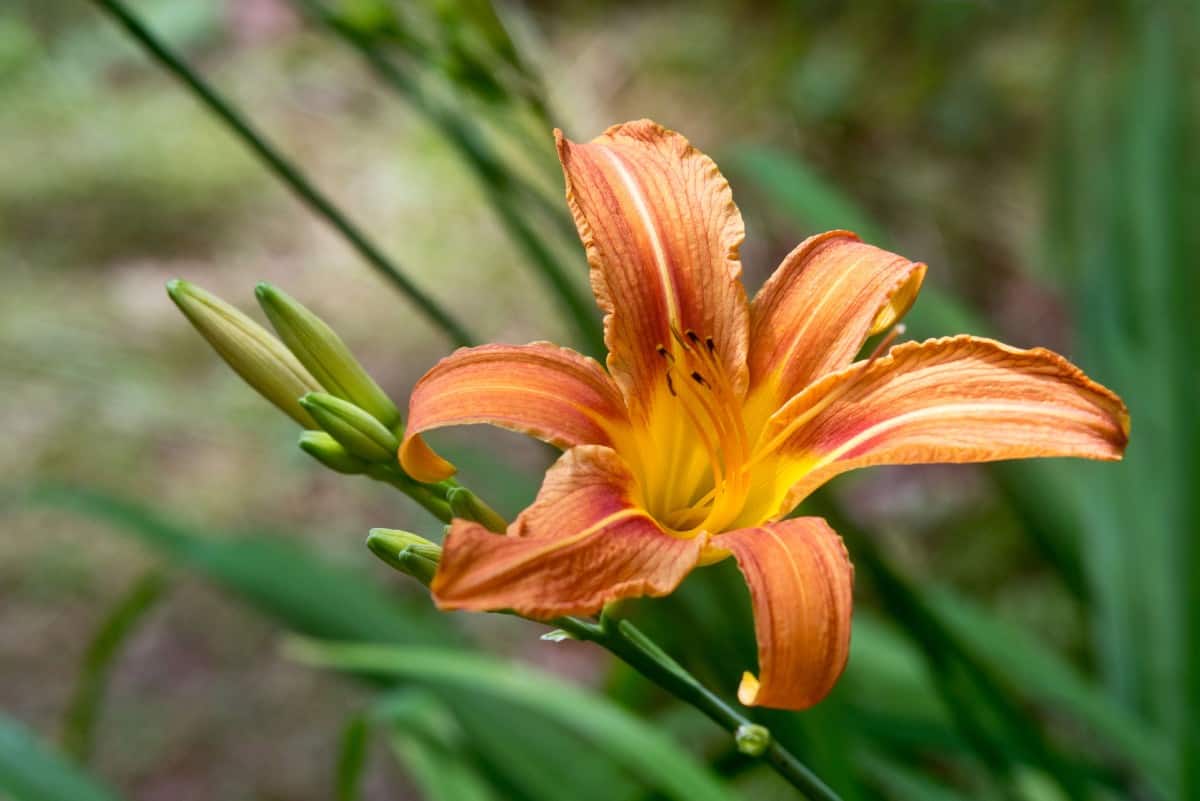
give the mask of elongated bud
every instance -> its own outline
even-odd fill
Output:
[[[400,422],[400,413],[396,406],[366,371],[331,327],[305,307],[278,288],[265,282],[257,285],[255,292],[260,304],[282,341],[325,389],[332,395],[353,403],[373,416],[390,430],[396,430]]]
[[[493,532],[502,533],[507,529],[507,522],[487,504],[470,490],[464,487],[454,487],[447,491],[446,498],[454,517],[470,520],[477,522]]]
[[[427,585],[431,582],[436,571],[442,549],[434,543],[417,535],[399,530],[377,528],[370,531],[366,542],[369,549],[390,566],[413,577]]]
[[[323,465],[337,472],[345,474],[361,474],[367,471],[368,463],[350,453],[336,440],[329,434],[323,431],[304,431],[299,438],[299,447]]]
[[[300,399],[301,406],[310,413],[317,423],[351,454],[369,462],[389,464],[395,460],[400,440],[380,422],[365,411],[351,403],[323,392],[312,392]]]
[[[209,292],[180,279],[167,282],[168,295],[198,332],[205,338],[216,352],[247,384],[305,428],[314,429],[318,427],[315,421],[299,403],[301,396],[320,389],[320,385],[288,349],[265,329],[240,311]]]

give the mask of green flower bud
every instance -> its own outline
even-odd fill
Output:
[[[189,321],[227,364],[257,392],[305,428],[314,429],[318,427],[315,421],[299,404],[300,396],[321,389],[318,383],[287,348],[262,327],[240,311],[209,292],[180,279],[167,282],[168,295]]]
[[[373,416],[389,429],[396,430],[401,418],[397,407],[353,356],[341,338],[321,319],[281,290],[267,283],[259,283],[255,291],[257,299],[282,341],[328,392],[361,408]]]
[[[304,431],[299,438],[299,447],[323,465],[337,472],[345,474],[360,474],[366,472],[369,464],[350,453],[330,435],[323,431]]]
[[[390,566],[413,577],[427,585],[431,582],[436,571],[442,549],[436,544],[417,535],[399,530],[377,528],[370,531],[366,543],[369,549]]]
[[[451,512],[454,517],[477,522],[493,532],[504,533],[507,527],[507,522],[487,504],[470,490],[464,487],[453,487],[447,491],[446,496]]]
[[[301,406],[310,413],[317,423],[351,454],[369,462],[390,464],[396,460],[399,442],[396,436],[379,421],[354,404],[323,392],[312,392],[300,399]]]

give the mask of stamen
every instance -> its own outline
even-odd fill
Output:
[[[903,334],[906,330],[906,326],[902,323],[894,326],[889,332],[878,344],[872,352],[868,360],[868,366],[888,350],[897,337]]]
[[[680,375],[690,375],[691,382],[676,386],[686,416],[714,462],[712,487],[697,500],[689,501],[688,508],[698,516],[696,525],[723,526],[735,518],[749,491],[750,478],[743,466],[750,456],[749,441],[740,409],[740,402],[724,366],[716,353],[716,343],[713,337],[702,337],[692,330],[681,332],[672,325],[671,334],[680,346],[674,353],[678,360],[671,360],[671,368],[680,368]],[[709,392],[696,392],[697,384]],[[673,511],[671,517],[679,517]]]
[[[665,516],[680,526],[719,528],[735,520],[748,494],[750,477],[744,467],[751,457],[750,445],[741,408],[741,400],[717,351],[714,336],[702,336],[690,328],[684,331],[672,324],[669,331],[677,346],[656,345],[655,351],[667,362],[666,377],[669,393],[682,404],[679,410],[696,443],[702,446],[712,469],[710,489],[701,482],[681,498],[678,493],[683,487],[676,485],[674,506],[690,496],[683,508],[671,508]],[[685,444],[676,440],[668,460],[673,465],[676,461],[674,449]]]
[[[719,486],[723,483],[725,471],[722,461],[718,458],[719,450],[706,429],[701,422],[701,412],[708,417],[709,421],[713,424],[714,432],[719,440],[723,439],[723,433],[712,413],[712,408],[705,403],[705,397],[685,383],[687,390],[678,396],[685,416],[691,424],[706,451],[710,464],[714,486]],[[698,403],[700,408],[696,409],[692,406]]]

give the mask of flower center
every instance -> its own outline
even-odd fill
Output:
[[[656,347],[664,363],[665,386],[670,400],[660,405],[662,421],[651,445],[659,451],[651,460],[662,469],[655,471],[655,484],[646,501],[658,522],[681,534],[692,535],[702,530],[713,532],[725,529],[740,513],[749,491],[749,472],[744,469],[750,458],[749,440],[742,412],[742,403],[717,353],[713,337],[702,337],[691,330],[682,333],[672,327],[673,343]]]
[[[715,533],[758,523],[775,512],[786,488],[799,475],[781,475],[773,457],[794,433],[856,386],[857,380],[847,380],[802,410],[787,404],[771,412],[753,399],[743,400],[736,391],[710,337],[702,337],[690,330],[681,333],[673,327],[671,344],[656,347],[664,362],[664,392],[655,405],[654,420],[640,451],[646,508],[660,524],[681,536],[694,536],[702,531]],[[905,329],[899,324],[886,335],[869,357],[859,379]],[[798,469],[809,470],[802,460],[795,463]]]

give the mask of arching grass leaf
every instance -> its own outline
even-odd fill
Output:
[[[488,657],[438,649],[397,648],[384,646],[298,642],[290,650],[295,656],[309,664],[388,677],[410,679],[490,695],[550,717],[602,749],[652,787],[677,801],[729,801],[733,797],[710,773],[668,739],[614,705],[531,669],[520,669]]]

